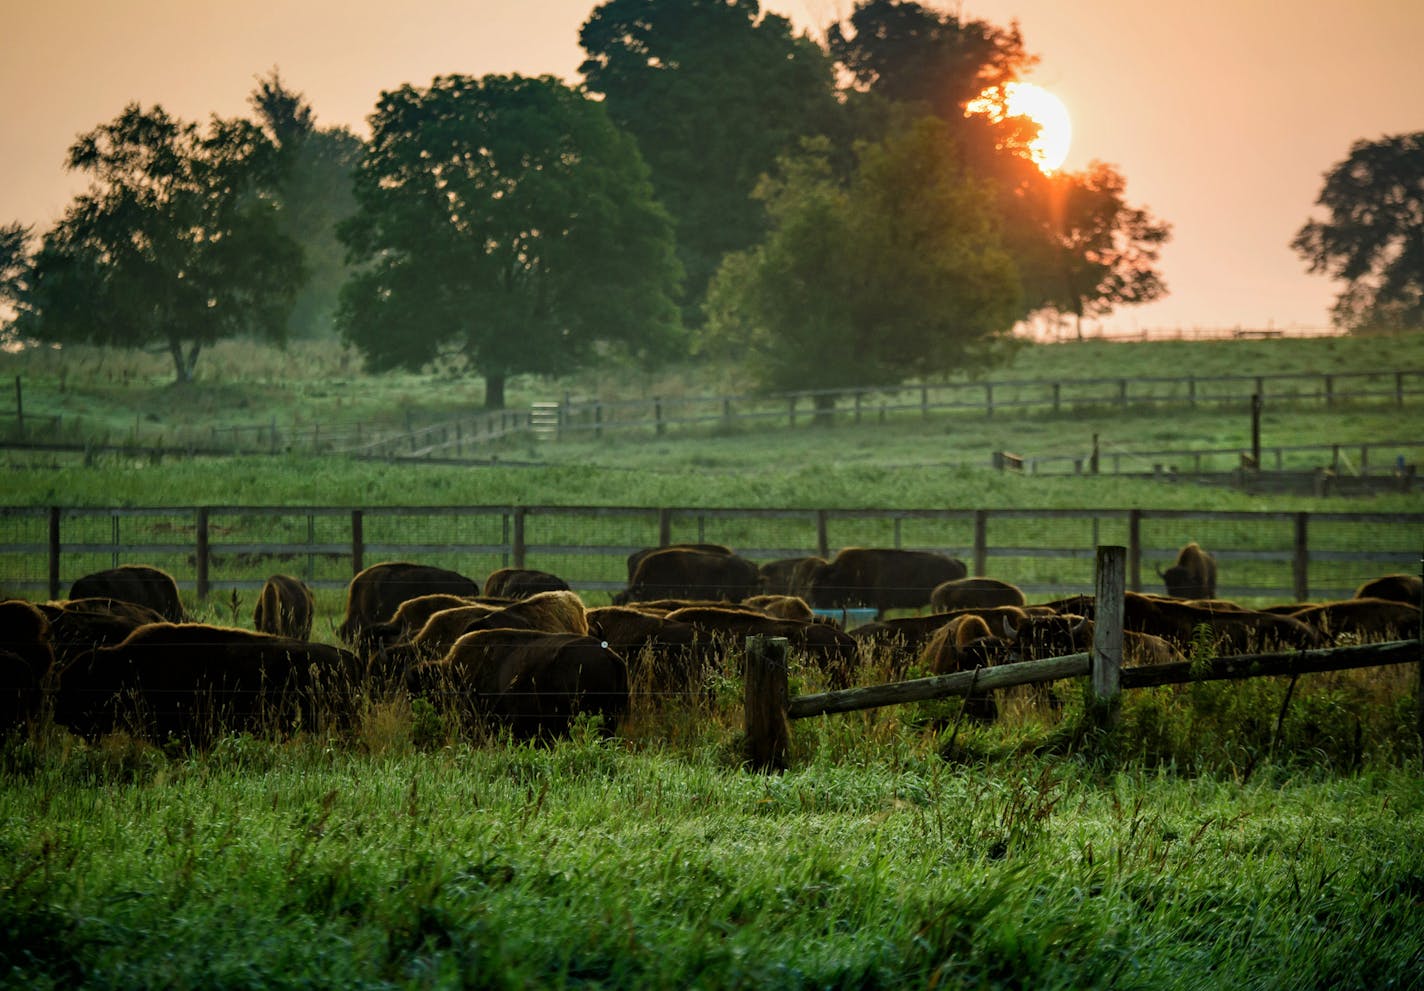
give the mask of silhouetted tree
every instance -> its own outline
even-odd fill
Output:
[[[59,222],[47,233],[34,260],[22,327],[24,333],[52,341],[80,341],[124,347],[165,346],[172,357],[178,382],[190,381],[203,346],[244,333],[284,340],[286,315],[303,274],[299,249],[278,227],[276,206],[268,193],[277,173],[276,149],[251,121],[212,118],[206,130],[168,115],[160,106],[146,110],[132,103],[115,119],[80,137],[68,152],[68,167],[91,175],[90,189],[76,197]]]
[[[452,357],[485,377],[487,408],[503,407],[505,379],[515,373],[561,374],[615,350],[646,360],[681,346],[676,304],[678,270],[670,221],[655,201],[645,167],[631,138],[617,129],[601,104],[549,77],[488,76],[438,76],[428,88],[403,87],[383,94],[370,120],[372,135],[355,183],[358,212],[341,230],[361,268],[343,290],[339,319],[343,334],[364,352],[371,368],[413,367]]]
[[[1334,323],[1353,332],[1424,329],[1424,131],[1354,142],[1347,158],[1325,174],[1325,182],[1316,204],[1328,212],[1325,220],[1309,220],[1296,235],[1291,246],[1310,263],[1310,269],[1346,283],[1333,308]]]
[[[749,357],[748,368],[767,389],[810,389],[898,383],[910,377],[980,369],[993,362],[1016,316],[1018,285],[1013,261],[999,244],[993,211],[980,183],[968,176],[946,125],[934,118],[923,118],[882,142],[860,146],[853,176],[844,184],[833,177],[824,140],[808,144],[798,155],[783,158],[777,176],[764,180],[757,193],[766,203],[773,229],[761,245],[727,256],[709,291],[709,351]],[[824,411],[832,402],[824,396],[817,406]]]
[[[724,254],[757,243],[766,229],[764,214],[751,195],[759,177],[803,136],[824,132],[837,110],[831,65],[823,50],[810,38],[795,35],[787,18],[761,11],[758,0],[608,0],[595,8],[579,34],[587,58],[580,68],[590,91],[601,94],[613,120],[634,137],[650,171],[657,197],[674,219],[679,257],[686,272],[684,317],[696,324],[705,287]]]

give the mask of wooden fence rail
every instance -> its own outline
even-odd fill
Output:
[[[985,692],[1002,688],[1087,676],[1091,677],[1091,717],[1105,727],[1115,722],[1121,690],[1203,681],[1301,674],[1404,663],[1420,663],[1420,686],[1424,689],[1424,639],[1323,649],[1220,657],[1203,663],[1173,663],[1130,668],[1122,668],[1123,611],[1127,549],[1118,545],[1097,548],[1096,608],[1093,651],[900,682],[790,697],[783,642],[778,650],[759,637],[748,638],[746,654],[745,703],[748,760],[758,770],[784,770],[787,764],[791,720]],[[1416,697],[1416,726],[1424,738],[1424,694]]]

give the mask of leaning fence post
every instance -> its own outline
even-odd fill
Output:
[[[789,693],[786,654],[787,638],[756,635],[746,638],[744,674],[745,700],[746,755],[750,766],[759,771],[780,771],[786,768],[790,734],[787,712]]]
[[[49,573],[48,573],[50,597],[52,601],[60,598],[61,508],[53,505],[48,512]]]
[[[1099,546],[1097,550],[1094,635],[1091,668],[1092,694],[1099,728],[1108,729],[1115,725],[1119,716],[1122,662],[1126,548],[1122,546]]]

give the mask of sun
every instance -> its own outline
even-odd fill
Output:
[[[1068,154],[1072,136],[1071,118],[1064,103],[1050,92],[1034,84],[1021,82],[1010,82],[999,88],[987,89],[977,98],[966,105],[965,114],[986,114],[995,121],[1011,117],[1027,117],[1039,126],[1039,135],[1028,145],[1031,158],[1042,172],[1050,174],[1062,166]]]

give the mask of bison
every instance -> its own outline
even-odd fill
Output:
[[[635,695],[641,693],[657,702],[665,696],[691,697],[702,692],[715,660],[711,645],[704,641],[699,643],[696,629],[687,623],[627,606],[607,606],[588,610],[589,633],[623,657],[628,664],[630,688]]]
[[[259,594],[253,615],[254,628],[260,632],[303,640],[309,639],[313,624],[315,604],[311,589],[301,580],[290,575],[278,574],[268,578]]]
[[[1412,604],[1384,598],[1355,598],[1347,600],[1310,605],[1291,613],[1293,618],[1312,627],[1334,643],[1345,636],[1356,642],[1417,637],[1420,629],[1420,608]]]
[[[485,580],[483,592],[484,596],[514,599],[526,598],[537,593],[553,591],[570,591],[570,586],[562,578],[544,571],[519,568],[500,568],[491,573]]]
[[[1005,658],[1009,646],[1001,638],[993,634],[986,622],[977,615],[965,614],[956,617],[936,631],[919,655],[920,664],[933,674],[940,675],[974,670],[995,665]],[[997,718],[998,708],[993,692],[975,692],[965,695],[963,713],[973,719],[980,722],[991,722]]]
[[[472,632],[461,637],[444,657],[414,666],[408,680],[414,696],[431,695],[467,703],[477,715],[496,721],[518,739],[545,739],[568,734],[576,715],[585,714],[601,718],[601,731],[610,735],[629,708],[628,669],[623,657],[592,637],[565,633],[553,634],[529,630],[495,629]]]
[[[98,648],[77,657],[57,673],[55,721],[91,739],[117,729],[127,729],[159,742],[171,736],[202,746],[224,731],[283,731],[320,727],[330,718],[335,726],[345,725],[354,714],[354,699],[365,675],[360,661],[351,652],[329,645],[220,626],[160,623],[142,626],[118,644]]]
[[[629,554],[626,560],[626,570],[629,583],[631,584],[642,561],[650,555],[665,550],[689,550],[728,556],[733,555],[734,551],[726,545],[715,543],[677,543],[653,547],[642,548]]]
[[[802,556],[778,559],[761,564],[758,569],[761,580],[761,590],[763,594],[780,595],[803,595],[804,589],[797,584],[797,574],[806,567],[807,562],[824,563],[824,558]]]
[[[1174,564],[1164,572],[1158,569],[1158,573],[1165,585],[1167,595],[1172,598],[1195,600],[1215,598],[1217,571],[1215,559],[1194,541],[1181,548]]]
[[[1241,654],[1278,646],[1293,649],[1315,648],[1325,645],[1325,637],[1318,631],[1291,616],[1245,609],[1233,604],[1228,608],[1210,608],[1173,598],[1129,592],[1124,597],[1124,628],[1129,631],[1145,633],[1160,637],[1183,651],[1190,651],[1198,641],[1219,654]],[[1070,600],[1077,611],[1088,618],[1095,616],[1095,604],[1092,596],[1075,596]]]
[[[832,561],[810,568],[807,599],[814,608],[874,607],[880,617],[889,609],[921,609],[928,605],[931,592],[942,583],[965,577],[968,570],[964,562],[938,553],[912,550],[852,547],[841,550]]]
[[[61,667],[80,654],[98,647],[119,643],[135,630],[148,624],[167,622],[156,610],[140,604],[105,598],[86,598],[42,603],[37,606],[45,615],[49,623],[49,640],[54,650],[56,662]]]
[[[122,565],[114,568],[89,574],[75,580],[69,592],[68,599],[97,598],[114,599],[146,606],[154,610],[169,622],[182,622],[185,616],[175,580],[163,570],[146,565]]]
[[[858,643],[846,633],[827,624],[776,618],[757,611],[732,607],[696,607],[678,610],[668,614],[666,620],[691,624],[704,638],[720,640],[729,647],[739,650],[748,636],[785,637],[792,648],[802,651],[838,686],[848,684],[858,658]]]
[[[388,562],[370,566],[357,574],[349,585],[345,618],[337,634],[345,644],[368,647],[371,628],[392,618],[400,605],[407,600],[426,595],[443,593],[466,597],[478,596],[481,592],[476,582],[456,572],[439,567],[403,562]]]
[[[588,624],[585,606],[577,594],[568,589],[541,592],[515,601],[475,619],[467,627],[466,632],[484,629],[509,628],[536,630],[548,633],[572,633],[582,635],[588,635]]]
[[[1418,606],[1424,596],[1424,580],[1420,576],[1405,574],[1392,574],[1370,580],[1362,584],[1355,592],[1353,598],[1357,599],[1378,598],[1407,603]]]
[[[936,612],[947,612],[960,609],[1003,606],[1023,607],[1026,601],[1022,591],[1010,583],[987,577],[966,577],[941,583],[932,590],[929,602],[931,609]]]
[[[49,622],[44,613],[33,604],[23,600],[7,600],[0,603],[0,733],[23,727],[37,719],[41,712],[43,693],[55,664],[55,657],[49,638]]]
[[[758,567],[751,561],[734,554],[678,547],[669,547],[650,552],[638,561],[627,588],[613,597],[613,603],[620,605],[647,600],[679,598],[740,601],[759,592]]]

